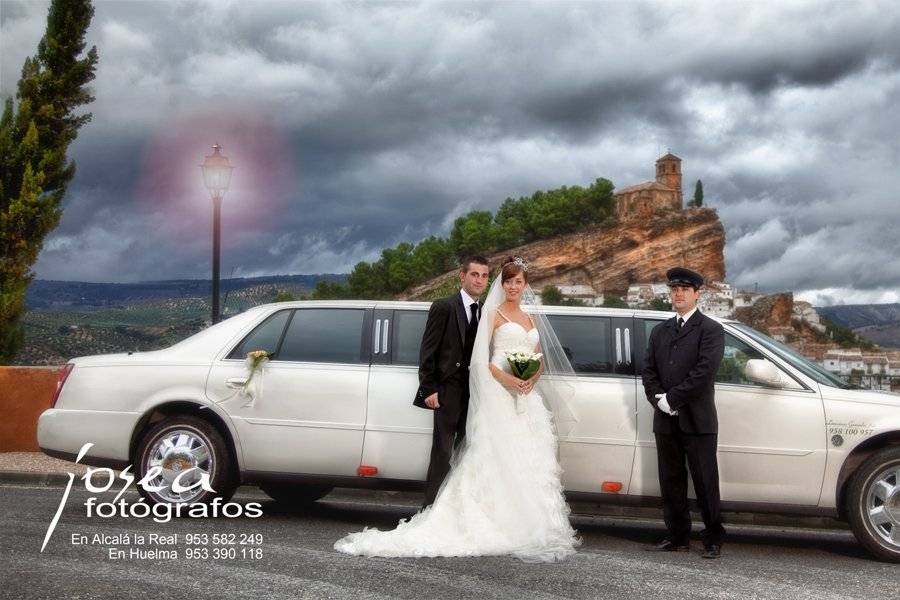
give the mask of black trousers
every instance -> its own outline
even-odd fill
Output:
[[[425,497],[423,507],[428,506],[434,502],[441,485],[450,469],[450,459],[453,451],[464,440],[469,397],[468,374],[464,372],[465,382],[454,380],[447,381],[438,393],[439,408],[434,411],[433,439],[429,466],[426,479]]]
[[[714,544],[721,545],[725,532],[721,521],[719,483],[716,452],[717,434],[689,434],[679,431],[672,434],[655,433],[658,460],[659,478],[664,506],[664,519],[671,540],[679,544],[688,542],[691,530],[691,520],[687,495],[687,473],[685,461],[689,468],[705,528],[702,535],[704,545]]]

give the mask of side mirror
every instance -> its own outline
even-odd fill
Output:
[[[744,374],[745,378],[755,383],[771,387],[784,387],[784,382],[780,370],[772,363],[765,359],[749,359],[744,368]]]

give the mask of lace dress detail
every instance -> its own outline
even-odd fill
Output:
[[[469,556],[509,554],[530,562],[559,560],[574,553],[580,542],[569,522],[570,510],[565,500],[560,479],[562,471],[557,459],[557,442],[551,417],[540,396],[534,391],[526,396],[526,410],[520,414],[515,411],[513,394],[492,378],[488,379],[478,405],[481,415],[471,421],[462,449],[451,458],[451,468],[433,504],[408,519],[402,519],[395,529],[386,532],[371,528],[345,536],[333,545],[336,550],[351,554],[370,556]],[[495,329],[492,341],[491,363],[509,372],[505,352],[520,350],[534,351],[539,341],[538,329],[527,330],[516,322],[506,322]]]

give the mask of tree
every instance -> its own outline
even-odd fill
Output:
[[[651,310],[667,311],[671,312],[673,309],[671,302],[663,298],[655,297],[650,301],[649,305]]]
[[[703,188],[702,181],[698,179],[695,186],[694,196],[691,202],[691,206],[698,207],[702,207],[703,203]]]
[[[599,177],[588,189],[577,186],[535,192],[531,197],[507,198],[494,215],[487,211],[472,211],[456,219],[448,238],[430,237],[414,245],[405,242],[384,250],[378,262],[359,262],[348,277],[346,286],[316,288],[313,298],[337,297],[338,293],[347,298],[390,298],[410,287],[451,270],[465,257],[474,254],[488,254],[595,225],[610,226],[615,223],[615,205],[612,182]],[[565,299],[564,305],[583,305],[578,299]]]
[[[560,289],[553,285],[547,285],[542,289],[541,296],[541,304],[558,306],[563,304],[564,297]]]
[[[98,57],[96,47],[92,47],[83,57],[85,35],[94,13],[90,0],[53,0],[48,12],[46,31],[38,46],[37,54],[25,60],[18,85],[15,104],[12,98],[7,98],[0,122],[0,243],[4,249],[0,261],[0,363],[10,363],[23,345],[24,335],[20,321],[25,311],[25,292],[34,275],[31,269],[39,254],[46,236],[56,228],[62,215],[61,203],[75,172],[75,164],[67,158],[67,149],[74,140],[80,127],[91,119],[91,113],[76,115],[75,109],[94,100],[86,86],[93,78]]]
[[[493,215],[487,211],[471,211],[467,215],[457,218],[451,231],[449,240],[450,246],[460,261],[471,254],[487,254],[494,250],[496,242],[493,232]]]
[[[341,299],[350,297],[348,287],[335,282],[330,282],[323,280],[319,280],[317,283],[311,296],[315,300]]]
[[[628,308],[627,304],[621,297],[615,296],[609,296],[604,298],[603,306],[610,308]]]

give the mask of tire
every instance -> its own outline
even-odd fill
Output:
[[[848,518],[855,536],[864,547],[881,560],[900,563],[900,447],[892,447],[878,452],[870,457],[858,468],[851,481],[848,496]]]
[[[311,504],[325,496],[333,490],[333,486],[323,485],[302,485],[278,483],[265,483],[259,485],[260,489],[268,495],[278,503],[287,506],[305,506]]]
[[[221,433],[209,422],[191,415],[175,415],[158,422],[144,434],[138,446],[135,463],[139,480],[144,478],[153,465],[163,467],[162,473],[149,481],[150,485],[157,486],[167,484],[165,489],[158,491],[149,491],[138,485],[139,494],[150,504],[166,503],[175,504],[211,503],[216,497],[227,503],[238,485],[233,473],[233,459]],[[196,473],[208,475],[210,486],[214,491],[210,492],[199,486],[181,494],[174,493],[170,485],[179,474],[196,466]],[[182,476],[181,485],[188,486],[200,478],[193,474]]]

